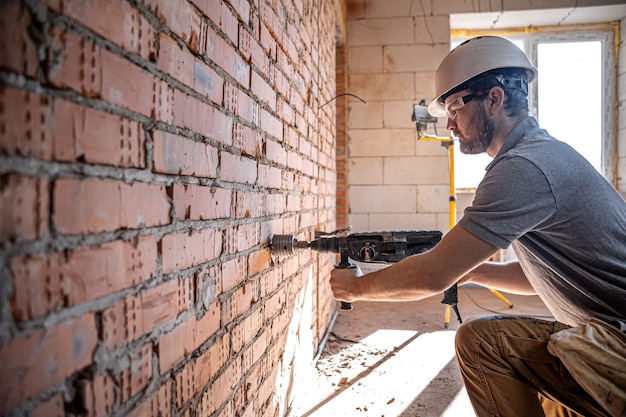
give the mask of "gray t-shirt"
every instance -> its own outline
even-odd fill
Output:
[[[616,190],[579,154],[568,145],[555,139],[539,127],[535,119],[529,116],[512,130],[499,153],[489,165],[484,179],[478,186],[473,204],[467,208],[459,224],[472,234],[499,248],[513,247],[522,268],[534,289],[558,321],[572,326],[583,325],[593,316],[613,323],[622,330],[626,330],[626,203]]]

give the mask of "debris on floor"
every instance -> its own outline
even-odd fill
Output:
[[[337,319],[328,336],[310,377],[293,407],[289,417],[454,417],[474,415],[459,373],[454,350],[454,337],[458,323],[453,319],[446,329],[443,322],[445,310],[439,296],[414,302],[384,303],[366,302],[354,303],[353,311],[339,311]],[[460,309],[464,318],[501,311],[505,314],[547,314],[547,308],[535,297],[509,296],[515,307],[512,311],[485,288],[474,288],[459,292]]]

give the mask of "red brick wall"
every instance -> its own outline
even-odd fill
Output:
[[[290,256],[273,257],[268,246],[272,234],[295,233],[300,238],[311,238],[314,230],[335,229],[335,106],[319,106],[335,96],[335,17],[332,0],[107,0],[7,0],[0,3],[0,401],[0,414],[51,416],[284,416],[298,390],[300,367],[309,366],[336,308],[326,282],[335,257],[302,251]]]

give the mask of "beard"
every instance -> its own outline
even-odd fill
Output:
[[[489,119],[485,109],[481,102],[477,102],[475,114],[472,124],[464,131],[456,129],[455,133],[459,140],[461,152],[465,154],[478,154],[486,152],[492,142],[494,137],[495,127],[493,120]]]

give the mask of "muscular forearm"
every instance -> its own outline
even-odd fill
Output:
[[[422,259],[418,256],[416,256],[371,273],[362,278],[356,279],[351,282],[350,293],[358,299],[362,300],[379,301],[395,301],[418,300],[432,295],[441,292],[447,288],[446,284],[438,281],[431,282],[432,275],[422,267]]]
[[[531,295],[536,293],[524,274],[517,261],[503,263],[495,262],[485,262],[476,268],[461,279],[459,283],[475,283],[497,290],[503,291],[514,294]]]

